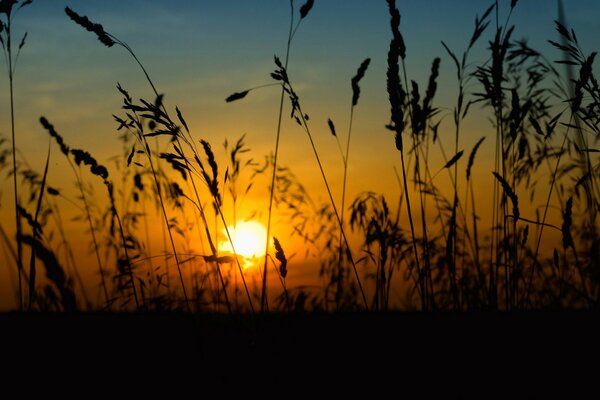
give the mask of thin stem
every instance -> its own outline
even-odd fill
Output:
[[[13,177],[14,202],[15,208],[16,237],[17,245],[17,255],[18,281],[19,311],[23,311],[23,289],[22,276],[23,271],[22,248],[22,244],[21,240],[22,234],[22,229],[18,211],[19,205],[19,201],[17,179],[18,172],[16,158],[15,120],[14,113],[14,72],[12,56],[11,22],[13,22],[9,14],[7,23],[5,27],[7,33],[6,38],[7,58],[9,78],[10,106],[11,131],[12,147]]]
[[[416,242],[416,234],[413,221],[410,200],[410,196],[408,192],[408,188],[406,174],[406,166],[404,158],[404,150],[400,150],[401,157],[402,175],[404,187],[404,192],[407,205],[407,211],[411,233],[412,245],[418,276],[419,287],[421,296],[421,301],[423,310],[427,309],[427,298],[426,277],[430,275],[429,258],[427,253],[425,257],[426,270],[422,272]],[[407,71],[404,59],[401,60],[404,83],[405,87],[408,87]],[[424,250],[427,252],[428,245],[426,237],[426,225],[422,225]],[[411,96],[409,91],[407,94],[408,100],[408,104],[409,116],[412,120]],[[434,295],[432,287],[431,298],[432,305],[434,303]],[[418,152],[416,152],[415,157],[416,161],[414,162],[418,163]],[[423,198],[420,196],[421,202]],[[421,180],[419,176],[419,181]]]
[[[29,277],[30,277],[29,283],[28,304],[28,310],[31,311],[33,304],[36,300],[35,281],[36,276],[35,247],[32,246],[31,250],[30,259]],[[43,176],[39,192],[39,196],[37,202],[34,220],[37,225],[42,204],[43,196],[45,190],[51,153],[51,139],[49,136],[49,141],[47,154]],[[33,236],[35,240],[40,240],[41,230],[37,226],[33,226]]]
[[[77,181],[77,185],[81,194],[87,220],[91,235],[98,268],[100,273],[101,281],[102,286],[106,304],[108,304],[109,300],[109,296],[105,280],[104,272],[102,266],[102,264],[99,252],[99,247],[97,241],[88,203],[83,189],[83,185],[80,172],[78,175],[76,172]],[[75,172],[74,167],[69,159],[70,163]]]
[[[572,115],[567,128],[564,137],[557,159],[553,174],[552,174],[550,186],[544,209],[541,226],[536,243],[536,248],[533,259],[537,260],[541,243],[544,228],[546,225],[545,223],[551,199],[558,172],[559,167],[563,152],[563,150],[567,140],[569,129],[573,116]],[[528,304],[530,300],[531,289],[532,287],[535,270],[534,263],[527,285],[525,303]]]
[[[488,292],[490,297],[488,301],[491,307],[496,307],[497,305],[496,268],[497,264],[494,260],[494,254],[497,249],[495,244],[497,240],[497,229],[498,211],[496,205],[498,201],[499,182],[495,179],[493,188],[492,215],[490,249],[490,257],[489,288]],[[500,145],[500,139],[497,133],[496,135],[495,152],[494,167],[495,171],[499,171],[499,158],[498,153]]]
[[[502,99],[499,99],[499,103],[497,117],[497,122],[498,128],[497,135],[499,133],[501,145],[500,149],[501,153],[501,165],[502,169],[501,173],[503,178],[506,180],[507,171],[506,170],[505,142],[504,129],[504,125],[502,122]],[[502,249],[504,245],[507,245],[507,238],[508,236],[506,223],[507,207],[507,201],[508,199],[506,193],[502,190],[501,200],[501,204],[500,204],[502,212],[501,222],[502,230],[502,242],[499,243],[499,250]],[[509,271],[508,252],[503,250],[502,255],[504,259],[503,263],[504,267],[505,295],[505,307],[508,312],[509,308]],[[498,251],[498,255],[500,255],[500,251]]]
[[[248,300],[249,304],[252,314],[255,312],[251,296],[248,288],[238,256],[228,227],[227,226],[221,207],[217,203],[217,210],[223,224],[225,228],[226,234],[231,245],[234,256],[242,281]]]
[[[304,114],[300,108],[298,103],[298,109],[304,130],[307,134],[314,154],[322,177],[335,215],[340,228],[341,233],[348,250],[348,255],[352,264],[353,269],[365,308],[368,312],[369,309],[367,301],[357,269],[356,265],[351,253],[348,240],[345,233],[340,215],[337,208],[328,182],[319,156]],[[290,85],[290,92],[294,92]]]
[[[477,223],[476,205],[474,191],[473,186],[473,182],[469,181],[467,184],[467,192],[470,192],[471,201],[472,203],[472,218],[474,247],[473,252],[474,252],[475,266],[476,266],[479,278],[479,283],[484,292],[484,297],[489,299],[489,295],[485,280],[485,276],[483,271],[481,267],[480,258],[480,251],[478,230]],[[467,221],[465,215],[465,226],[468,226]],[[468,200],[466,197],[466,201],[468,205]]]
[[[168,218],[159,182],[158,181],[157,174],[150,154],[148,154],[148,158],[154,180],[156,189],[165,223],[167,227],[167,230],[171,246],[172,247],[182,288],[187,311],[190,311],[189,301],[186,290],[178,256],[176,249],[174,240]],[[149,149],[146,142],[146,149]]]
[[[200,201],[198,192],[192,174],[190,174],[190,179],[191,179],[194,190],[196,196],[197,202],[193,202],[188,198],[191,202],[194,205],[198,208],[203,224],[205,228],[205,231],[211,252],[215,260],[216,268],[219,281],[223,289],[224,295],[225,300],[228,311],[231,315],[232,310],[228,295],[226,290],[226,286],[224,278],[220,267],[220,263],[218,259],[217,249],[212,238],[204,209]]]
[[[263,269],[261,299],[261,313],[265,312],[267,307],[267,273],[268,255],[270,244],[270,240],[272,216],[272,211],[275,188],[275,181],[276,177],[280,138],[283,114],[283,108],[285,95],[284,86],[283,84],[281,87],[280,101],[277,124],[277,129],[275,143],[275,148],[273,162],[273,170],[271,178],[267,224],[266,244],[265,253],[265,257]],[[295,30],[292,31],[293,27],[294,15],[293,1],[290,1],[291,12],[289,29],[284,66],[286,70],[288,66],[291,43]],[[296,30],[299,25],[299,20]]]
[[[346,152],[342,154],[344,166],[342,192],[340,220],[342,225],[344,223],[345,203],[347,180],[347,176],[349,153],[351,139],[351,135],[353,122],[354,106],[351,106],[349,124],[346,147]],[[336,309],[339,309],[342,289],[342,273],[343,267],[342,263],[343,251],[343,239],[340,229],[339,244],[338,266],[337,277],[336,302]]]
[[[421,293],[421,297],[422,307],[424,311],[426,308],[426,295],[424,285],[424,278],[421,270],[415,238],[416,238],[414,226],[411,209],[410,198],[408,191],[405,163],[404,156],[404,152],[400,151],[402,171],[402,176],[404,187],[404,191],[407,209],[408,218],[411,231],[412,240],[411,241],[417,270],[419,287]]]
[[[114,215],[116,217],[119,228],[119,230],[127,263],[127,272],[130,278],[132,286],[132,289],[136,306],[137,311],[140,312],[140,306],[137,294],[137,291],[135,283],[135,279],[133,274],[131,261],[127,249],[128,245],[127,244],[124,231],[120,217],[116,209],[112,204]]]

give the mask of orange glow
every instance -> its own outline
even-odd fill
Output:
[[[219,252],[233,253],[235,248],[235,253],[243,259],[243,268],[246,269],[256,265],[260,258],[264,256],[266,245],[266,238],[267,234],[264,226],[258,222],[254,221],[238,221],[235,227],[230,225],[228,228],[234,246],[233,250],[231,243],[227,237],[227,231],[223,228],[223,233],[226,239],[219,242]]]

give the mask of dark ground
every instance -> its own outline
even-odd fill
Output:
[[[242,387],[259,388],[264,382],[291,387],[310,385],[347,388],[364,387],[412,386],[425,393],[442,389],[454,394],[467,390],[471,382],[488,382],[492,390],[499,390],[508,384],[547,385],[564,378],[565,374],[576,374],[583,380],[600,378],[600,330],[598,313],[561,312],[557,313],[481,313],[450,314],[372,313],[342,314],[266,315],[254,317],[245,315],[125,314],[0,314],[0,344],[2,365],[11,367],[2,378],[10,380],[12,368],[14,375],[57,376],[62,380],[77,379],[107,382],[118,380],[125,384],[144,380],[143,388],[175,380],[178,386],[210,385],[225,390]],[[532,378],[539,375],[543,381]]]

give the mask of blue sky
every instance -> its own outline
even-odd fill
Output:
[[[66,5],[100,23],[111,33],[130,44],[148,68],[161,89],[172,99],[195,103],[203,96],[219,99],[231,91],[269,81],[268,74],[272,68],[272,54],[284,52],[290,3],[286,0],[226,1],[169,1],[137,0],[116,1],[96,0],[37,0],[18,15],[15,30],[29,32],[28,43],[23,52],[18,76],[20,88],[32,97],[51,95],[54,102],[77,97],[77,91],[87,94],[94,88],[99,104],[89,105],[97,109],[108,102],[113,85],[118,81],[135,91],[139,87],[142,92],[144,84],[135,66],[122,49],[106,49],[91,35],[68,20],[63,10]],[[389,19],[385,2],[372,0],[318,0],[296,37],[292,54],[291,72],[296,72],[296,79],[308,85],[327,84],[331,92],[348,95],[347,82],[362,59],[370,56],[373,60],[368,80],[383,99],[385,59],[389,38]],[[407,66],[412,79],[426,81],[431,59],[442,56],[442,80],[446,71],[452,76],[451,65],[440,44],[441,39],[458,52],[464,48],[472,31],[475,15],[483,12],[491,2],[478,0],[446,1],[397,1],[403,18],[401,27],[408,49]],[[556,37],[552,20],[556,18],[556,2],[552,0],[520,0],[511,21],[518,26],[514,36],[529,38],[533,47],[551,52],[547,39]],[[590,51],[598,47],[598,26],[596,18],[600,13],[600,2],[589,0],[565,1],[569,22],[577,32],[583,48]],[[510,1],[502,1],[502,22]],[[37,113],[52,110],[41,106]],[[191,98],[190,89],[200,90]],[[296,8],[303,2],[296,1]]]

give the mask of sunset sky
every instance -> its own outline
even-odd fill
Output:
[[[249,146],[263,154],[271,150],[275,127],[278,89],[270,88],[255,92],[241,103],[227,104],[223,101],[230,93],[271,81],[269,74],[274,68],[273,54],[283,56],[289,18],[289,2],[284,0],[258,1],[93,1],[69,1],[45,0],[35,2],[20,12],[15,21],[15,32],[28,32],[27,43],[21,54],[15,83],[20,144],[26,145],[32,163],[46,148],[45,134],[37,122],[38,116],[45,115],[74,146],[92,148],[99,159],[115,154],[114,122],[111,115],[119,111],[121,100],[115,88],[118,81],[136,97],[151,97],[151,92],[137,66],[121,48],[107,48],[63,14],[66,5],[104,26],[107,31],[129,44],[143,62],[170,106],[179,105],[196,136],[219,144],[226,137],[233,139],[246,132]],[[350,81],[362,59],[369,57],[373,60],[362,84],[362,93],[355,123],[355,167],[366,164],[361,161],[385,160],[390,166],[395,153],[391,135],[383,128],[389,118],[385,79],[386,57],[390,36],[387,6],[384,1],[318,0],[296,35],[291,54],[290,73],[312,122],[319,143],[324,149],[335,145],[327,130],[326,119],[331,116],[340,131],[345,131],[351,94]],[[488,1],[399,1],[398,6],[402,15],[401,27],[407,46],[407,66],[409,77],[425,85],[433,57],[442,57],[440,84],[436,104],[449,114],[455,100],[454,68],[439,41],[443,40],[457,53],[461,53],[470,37],[475,16],[487,9]],[[517,27],[514,37],[528,38],[530,45],[556,59],[556,53],[545,40],[556,39],[553,21],[557,15],[556,1],[519,1],[511,20]],[[595,16],[600,12],[600,4],[594,0],[566,2],[568,22],[575,28],[584,51],[597,48],[598,27]],[[305,159],[305,138],[290,120],[285,128],[283,143],[284,159],[296,167]],[[7,95],[0,98],[0,131],[6,135],[9,129]],[[470,59],[481,62],[485,45],[482,40]],[[6,89],[7,79],[1,79],[0,89]]]
[[[73,23],[64,13],[65,5],[103,25],[106,31],[129,44],[147,68],[168,108],[174,111],[176,104],[182,111],[195,139],[207,139],[223,158],[223,140],[233,141],[244,134],[254,157],[260,161],[273,150],[280,90],[276,86],[254,91],[244,100],[229,104],[223,100],[231,93],[274,81],[268,75],[274,70],[273,55],[284,56],[289,20],[288,0],[181,0],[169,1],[147,0],[37,0],[17,14],[13,27],[17,43],[24,32],[29,32],[17,66],[15,82],[17,145],[22,155],[35,170],[42,171],[49,138],[37,120],[43,115],[51,121],[69,145],[86,149],[107,166],[111,166],[110,158],[122,154],[112,114],[121,114],[122,99],[116,89],[117,81],[136,98],[153,99],[153,94],[137,65],[121,47],[106,48],[90,33]],[[302,23],[292,45],[289,73],[309,119],[334,192],[339,195],[343,168],[337,146],[327,127],[327,118],[331,118],[344,139],[347,130],[351,97],[350,80],[363,60],[369,56],[372,62],[361,84],[361,97],[355,112],[349,171],[349,199],[367,189],[396,199],[399,191],[393,168],[400,165],[392,134],[384,127],[389,121],[389,105],[386,89],[386,58],[391,36],[386,1],[369,0],[316,0],[313,9]],[[409,77],[425,87],[434,56],[442,58],[436,105],[442,109],[441,139],[447,134],[449,147],[453,136],[452,110],[456,96],[455,68],[439,41],[443,41],[459,55],[467,46],[476,18],[493,2],[477,0],[445,1],[399,1],[398,5],[402,18],[400,27],[407,47],[406,67]],[[516,27],[514,38],[527,38],[531,47],[539,50],[551,60],[560,58],[546,39],[558,39],[553,21],[558,17],[556,0],[520,0],[510,20]],[[291,167],[317,201],[326,201],[326,193],[304,132],[290,118],[286,102],[281,147],[281,164]],[[564,1],[568,24],[576,30],[582,49],[588,53],[600,48],[600,2],[593,0]],[[479,137],[494,132],[483,111],[465,122],[461,148],[470,149]],[[0,135],[9,139],[10,127],[6,65],[0,67]],[[13,210],[11,182],[3,170],[0,197],[0,216],[5,227],[12,227]],[[73,186],[65,164],[54,147],[48,184],[60,188]],[[485,62],[487,42],[494,28],[492,23],[470,56],[472,62]],[[267,192],[254,193],[248,210],[267,207]],[[482,165],[491,160],[493,148],[491,139],[482,148]],[[500,23],[504,21],[511,1],[501,0]],[[475,176],[489,178],[491,168],[476,169]],[[445,161],[438,159],[431,162],[439,169]],[[296,9],[304,2],[296,0]]]
[[[16,32],[28,32],[27,43],[20,58],[15,83],[20,148],[27,151],[28,160],[40,170],[46,149],[46,135],[36,120],[42,115],[46,116],[72,145],[93,149],[96,157],[102,161],[117,154],[118,145],[112,114],[120,112],[121,99],[115,88],[118,81],[135,97],[151,98],[152,94],[138,67],[122,48],[106,48],[92,35],[69,20],[63,11],[66,5],[104,26],[107,31],[129,44],[146,66],[169,106],[181,108],[195,136],[219,145],[226,138],[233,140],[246,132],[248,145],[260,155],[272,151],[279,91],[274,87],[254,92],[241,103],[227,104],[223,101],[230,93],[272,81],[268,74],[274,69],[273,54],[283,56],[289,18],[289,1],[114,1],[68,1],[40,0],[20,11],[15,23]],[[326,120],[331,117],[341,133],[346,131],[351,96],[350,79],[363,59],[370,57],[372,62],[363,81],[361,98],[355,119],[351,174],[355,191],[369,189],[378,191],[395,181],[392,169],[396,158],[392,135],[383,128],[390,118],[385,84],[386,55],[390,37],[388,12],[385,2],[352,0],[318,0],[309,16],[303,22],[293,44],[289,71],[305,108],[310,115],[317,142],[331,167],[328,172],[333,178],[340,174],[338,149],[327,129]],[[441,126],[451,133],[451,111],[455,102],[456,88],[454,67],[440,44],[441,39],[459,55],[464,50],[472,32],[475,15],[483,13],[489,2],[399,1],[398,6],[402,15],[401,27],[407,46],[408,77],[425,86],[433,57],[442,57],[440,80],[436,105],[442,108],[446,123]],[[517,27],[514,37],[528,38],[531,46],[545,52],[551,60],[558,55],[545,40],[556,37],[553,21],[557,14],[556,1],[520,1],[511,20]],[[598,27],[595,18],[600,10],[598,1],[567,2],[568,21],[576,30],[584,51],[597,48]],[[291,120],[285,120],[282,148],[283,159],[299,173],[305,168],[314,168],[306,138]],[[0,98],[0,132],[7,136],[9,129],[7,95]],[[481,41],[471,56],[472,61],[485,61],[485,43]],[[491,128],[480,120],[467,120],[467,132]],[[384,177],[379,185],[371,180],[363,186],[360,179],[374,172]],[[469,147],[481,136],[479,132],[465,137],[465,146]],[[1,79],[0,88],[6,94],[7,79]]]

